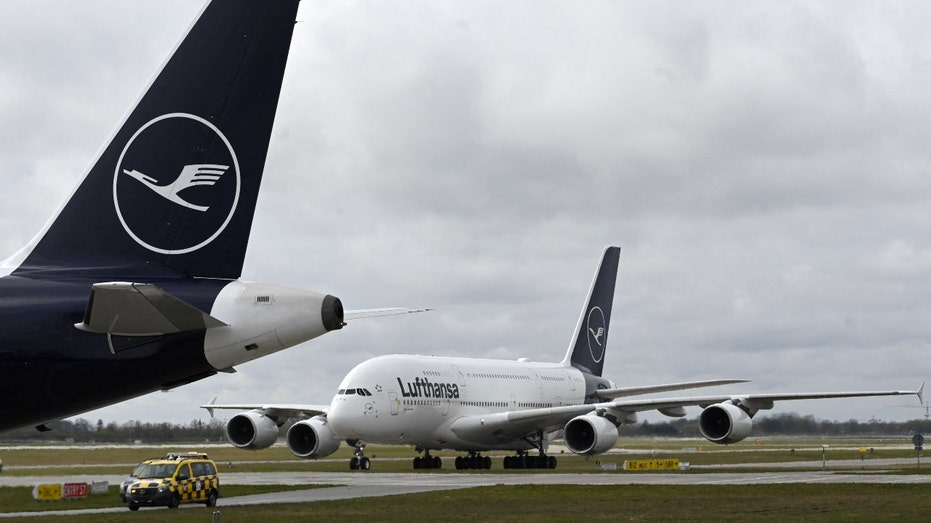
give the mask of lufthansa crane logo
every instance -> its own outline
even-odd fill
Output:
[[[606,325],[604,314],[601,308],[596,306],[590,309],[587,317],[588,343],[593,362],[598,363],[602,360],[605,351]]]
[[[218,237],[230,222],[238,204],[241,183],[239,162],[230,142],[216,126],[201,117],[186,113],[173,113],[160,116],[143,125],[128,141],[121,154],[114,173],[113,196],[117,215],[124,229],[137,243],[150,250],[164,254],[186,254],[202,248]]]

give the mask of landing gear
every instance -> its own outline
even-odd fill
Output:
[[[424,457],[417,457],[413,459],[413,469],[440,469],[442,466],[442,461],[440,457],[436,456],[431,456],[428,449],[424,449]]]
[[[466,470],[470,469],[487,470],[491,470],[491,458],[486,456],[484,457],[475,452],[470,452],[468,456],[460,456],[455,458],[455,466],[457,470]]]
[[[346,441],[354,446],[354,455],[349,461],[350,470],[370,470],[371,466],[370,459],[364,456],[364,451],[365,443],[360,440],[354,441]]]
[[[517,456],[509,456],[504,458],[504,469],[556,469],[557,461],[555,457],[546,455],[546,439],[543,431],[539,431],[535,435],[524,438],[527,443],[537,448],[539,455],[535,456],[530,455],[525,451],[518,451]]]
[[[514,456],[508,456],[504,458],[504,469],[555,469],[557,465],[557,461],[555,457],[547,455],[541,451],[540,455],[534,456],[529,455],[525,452],[521,452]]]

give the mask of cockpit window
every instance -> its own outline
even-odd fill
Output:
[[[353,395],[368,396],[372,396],[372,393],[368,389],[362,388],[350,388],[348,389],[339,389],[336,395]]]

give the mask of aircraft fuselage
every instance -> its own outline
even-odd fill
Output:
[[[456,420],[463,416],[502,416],[514,411],[582,404],[585,400],[586,380],[580,370],[552,363],[404,355],[391,355],[370,359],[351,370],[340,385],[327,413],[327,420],[336,432],[346,437],[387,444],[407,444],[427,448],[440,448],[466,451],[496,449],[518,450],[536,448],[529,442],[491,436],[480,438],[457,431]]]

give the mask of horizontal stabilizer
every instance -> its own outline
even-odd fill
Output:
[[[199,309],[179,299],[153,284],[147,284],[127,282],[94,283],[82,323],[75,324],[76,328],[87,332],[126,336],[152,336],[207,329],[228,325]]]
[[[655,393],[724,385],[748,382],[750,380],[736,379],[722,379],[720,380],[712,380],[688,382],[674,383],[661,385],[595,390],[596,394],[599,398],[608,400],[609,399]]]

